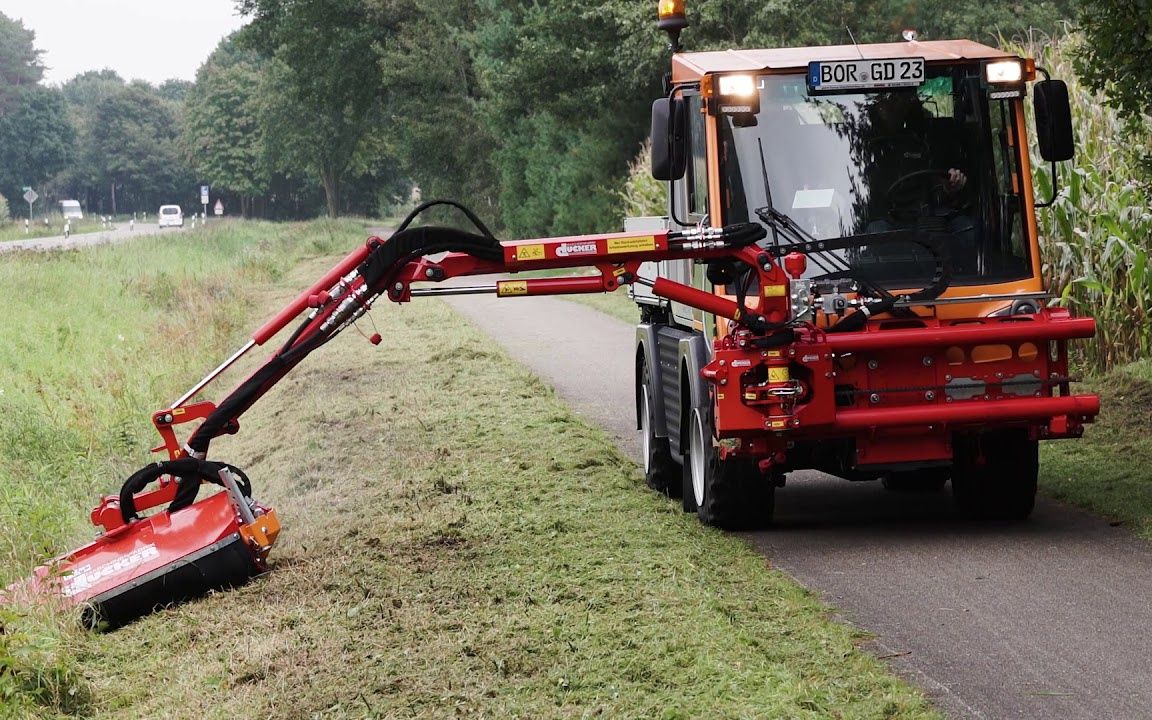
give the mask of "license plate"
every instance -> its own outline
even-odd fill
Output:
[[[829,61],[818,61],[809,63],[807,80],[810,93],[827,93],[854,90],[876,90],[903,87],[918,87],[925,79],[924,58],[897,58],[895,59]]]

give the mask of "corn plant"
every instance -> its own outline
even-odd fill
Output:
[[[1088,372],[1103,372],[1115,366],[1152,355],[1152,271],[1149,267],[1152,225],[1148,185],[1142,181],[1140,149],[1134,140],[1147,136],[1149,127],[1134,128],[1126,124],[1100,93],[1093,92],[1079,81],[1072,62],[1079,37],[1073,36],[1058,39],[1034,37],[1014,50],[1036,58],[1038,64],[1068,83],[1078,155],[1071,163],[1059,169],[1059,191],[1053,207],[1036,211],[1047,286],[1058,294],[1060,303],[1098,320],[1097,337],[1080,345],[1080,366]],[[1052,197],[1053,180],[1050,167],[1033,147],[1034,178],[1038,200]]]

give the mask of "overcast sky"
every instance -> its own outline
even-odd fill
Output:
[[[245,24],[236,14],[234,0],[45,0],[0,0],[0,13],[23,21],[24,26],[36,32],[35,46],[43,51],[42,62],[47,67],[45,78],[48,83],[59,84],[84,71],[112,68],[126,80],[143,79],[156,84],[170,78],[192,80],[197,70],[223,37]]]

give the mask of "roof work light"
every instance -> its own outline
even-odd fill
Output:
[[[1017,60],[1006,60],[987,63],[985,70],[988,84],[1006,84],[1019,83],[1023,78],[1023,69],[1021,63]]]
[[[718,112],[725,115],[754,115],[760,111],[760,99],[755,77],[748,75],[720,75],[717,79],[716,88]]]

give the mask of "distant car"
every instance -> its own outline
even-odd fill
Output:
[[[60,202],[62,215],[66,219],[83,219],[83,213],[79,202],[75,200],[62,200]]]
[[[170,227],[183,227],[183,216],[181,207],[176,205],[164,205],[160,207],[158,214],[158,224],[159,228]]]

